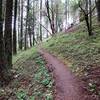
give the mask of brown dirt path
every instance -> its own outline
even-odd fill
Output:
[[[49,65],[49,69],[54,72],[53,73],[55,84],[55,88],[56,92],[55,96],[55,100],[92,100],[90,99],[85,99],[86,96],[83,90],[84,90],[83,87],[83,85],[75,76],[69,69],[69,68],[65,66],[67,65],[65,65],[58,59],[57,58],[46,51],[44,50],[39,50],[39,53],[41,53],[46,61],[47,61],[47,65]]]

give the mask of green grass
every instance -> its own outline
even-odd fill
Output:
[[[12,69],[14,72],[14,78],[8,86],[0,89],[0,97],[4,97],[5,99],[6,100],[10,99],[13,100],[39,100],[43,99],[48,100],[53,100],[53,80],[52,76],[48,71],[46,68],[46,63],[43,59],[41,55],[38,53],[36,48],[31,48],[26,51],[20,52],[15,56],[13,58],[13,69]],[[9,95],[11,92],[12,94],[9,97]]]
[[[17,62],[19,60],[23,60],[24,61],[28,59],[30,57],[32,57],[30,56],[36,54],[36,48],[32,48],[30,49],[29,49],[25,51],[18,51],[18,54],[14,56],[13,57],[13,64]]]
[[[70,67],[71,67],[73,71],[77,72],[78,71],[79,73],[79,69],[81,71],[85,70],[83,69],[89,65],[96,64],[98,64],[99,66],[100,62],[100,36],[99,32],[100,34],[100,30],[97,26],[95,32],[99,31],[98,32],[98,33],[91,37],[89,37],[87,32],[83,31],[85,29],[83,28],[82,27],[80,23],[81,29],[76,30],[75,32],[71,33],[60,34],[50,39],[45,43],[44,42],[43,47],[49,51],[57,56],[58,56],[63,59],[66,64],[67,61],[67,63],[69,62],[70,63]]]
[[[95,100],[97,100],[97,98],[100,98],[100,85],[98,85],[100,82],[99,71],[100,73],[100,27],[99,23],[98,25],[95,19],[93,19],[93,31],[95,34],[93,36],[89,37],[87,32],[86,31],[86,26],[84,22],[80,23],[77,27],[79,28],[77,30],[71,33],[68,33],[58,34],[54,37],[50,39],[46,42],[43,45],[44,48],[51,53],[60,59],[66,64],[67,64],[72,71],[79,77],[80,77],[81,81],[83,81],[85,84],[85,90],[87,90],[87,94],[91,96]]]

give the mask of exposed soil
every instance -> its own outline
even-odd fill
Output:
[[[74,26],[69,27],[66,31],[65,29],[65,33],[69,33],[74,32],[78,29],[78,26],[76,25]]]
[[[53,74],[55,82],[55,100],[92,100],[92,98],[89,98],[84,90],[83,86],[84,88],[84,86],[82,82],[72,73],[68,67],[61,62],[61,61],[51,54],[44,50],[39,50],[40,54],[41,53],[43,57],[47,62],[47,64],[49,71],[53,72]]]

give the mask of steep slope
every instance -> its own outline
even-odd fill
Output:
[[[12,70],[13,74],[13,78],[10,84],[7,86],[0,88],[0,100],[45,100],[43,99],[48,100],[53,100],[53,81],[52,76],[48,71],[46,68],[45,63],[45,61],[43,60],[41,55],[37,52],[36,48],[32,48],[30,49],[26,50],[28,51],[19,52],[18,55],[14,56],[13,59],[13,68]]]
[[[76,30],[74,30],[68,33],[67,32],[62,34],[62,33],[48,40],[47,41],[47,42],[43,44],[43,48],[44,48],[48,51],[62,60],[65,64],[69,65],[69,66],[75,74],[81,78],[84,83],[85,81],[86,86],[85,88],[87,92],[88,90],[89,95],[95,99],[93,100],[99,100],[100,96],[99,98],[100,90],[99,92],[100,86],[100,79],[99,81],[100,75],[100,66],[99,68],[100,62],[100,31],[99,26],[98,24],[94,24],[97,22],[94,22],[93,28],[95,29],[94,32],[95,33],[94,36],[90,37],[88,35],[86,31],[85,25],[84,22],[77,26]]]

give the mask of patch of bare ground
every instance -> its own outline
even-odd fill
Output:
[[[74,75],[69,68],[65,65],[58,59],[54,56],[46,51],[42,49],[38,51],[40,52],[47,62],[48,69],[53,72],[53,74],[55,82],[55,100],[96,100],[94,99],[92,98],[94,97],[89,96],[87,92],[84,88],[85,86],[82,81],[83,80],[81,80]]]

